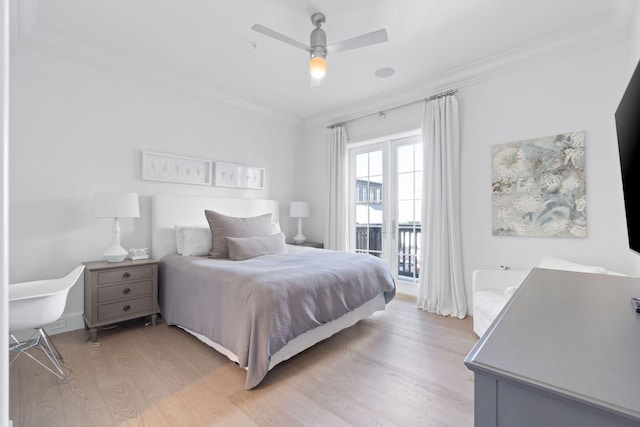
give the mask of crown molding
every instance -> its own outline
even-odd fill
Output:
[[[610,15],[601,17],[595,24],[590,25],[596,28],[590,30],[584,26],[573,29],[552,37],[545,38],[513,50],[464,65],[441,74],[427,77],[428,83],[408,86],[350,104],[339,110],[304,120],[304,128],[309,128],[353,120],[359,117],[411,103],[434,94],[454,89],[458,89],[519,71],[524,69],[616,43],[629,38],[633,32],[640,10],[640,6],[634,0],[626,0],[612,5]]]
[[[152,67],[134,59],[119,56],[81,41],[75,38],[52,31],[36,27],[28,36],[21,39],[17,46],[18,51],[33,51],[73,61],[98,70],[127,78],[135,77],[145,80],[152,80],[169,88],[173,88],[209,100],[223,103],[274,119],[287,125],[302,126],[302,120],[292,115],[264,107],[230,95],[216,89]]]

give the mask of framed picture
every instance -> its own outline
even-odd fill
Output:
[[[585,131],[577,131],[569,133],[541,137],[492,146],[492,189],[493,211],[492,223],[494,236],[557,237],[583,238],[587,237],[587,203],[585,177]]]
[[[227,163],[219,162],[215,162],[215,185],[222,187],[248,188],[251,189],[264,189],[265,183],[265,169],[261,168]]]
[[[215,185],[222,187],[239,187],[239,167],[238,165],[219,162],[215,162]]]
[[[245,188],[258,189],[264,189],[265,168],[262,168],[241,166],[239,173],[239,178],[240,186]]]
[[[142,156],[142,180],[169,182],[200,185],[211,185],[212,175],[212,162],[208,160],[173,155],[147,151],[143,151]]]

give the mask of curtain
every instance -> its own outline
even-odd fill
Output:
[[[348,210],[348,183],[347,168],[348,164],[347,153],[347,146],[348,136],[345,128],[341,126],[337,126],[330,129],[328,137],[329,163],[329,211],[327,217],[327,223],[325,229],[324,244],[325,248],[335,250],[348,251],[349,241],[347,214]]]
[[[460,151],[458,105],[454,95],[448,95],[425,102],[422,130],[424,160],[422,224],[421,243],[423,254],[421,261],[421,274],[418,292],[418,307],[429,312],[461,318],[466,317],[467,305],[464,286],[461,253],[460,222]]]

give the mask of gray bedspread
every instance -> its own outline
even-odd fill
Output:
[[[175,254],[164,257],[160,262],[159,277],[159,295],[162,318],[170,325],[178,325],[199,333],[231,350],[237,355],[240,366],[247,368],[246,388],[251,389],[258,385],[267,374],[271,356],[294,338],[320,325],[338,318],[384,292],[387,304],[395,295],[395,284],[389,269],[381,259],[369,255],[308,248],[291,248],[288,254],[268,255],[242,261],[216,260],[203,257],[185,257]]]

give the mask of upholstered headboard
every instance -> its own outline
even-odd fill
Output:
[[[176,252],[175,225],[209,227],[204,213],[206,209],[216,211],[225,215],[240,217],[250,217],[268,213],[272,213],[272,222],[279,221],[279,203],[273,200],[259,199],[241,199],[192,196],[162,195],[152,195],[151,216],[151,256],[159,260],[165,255]]]

